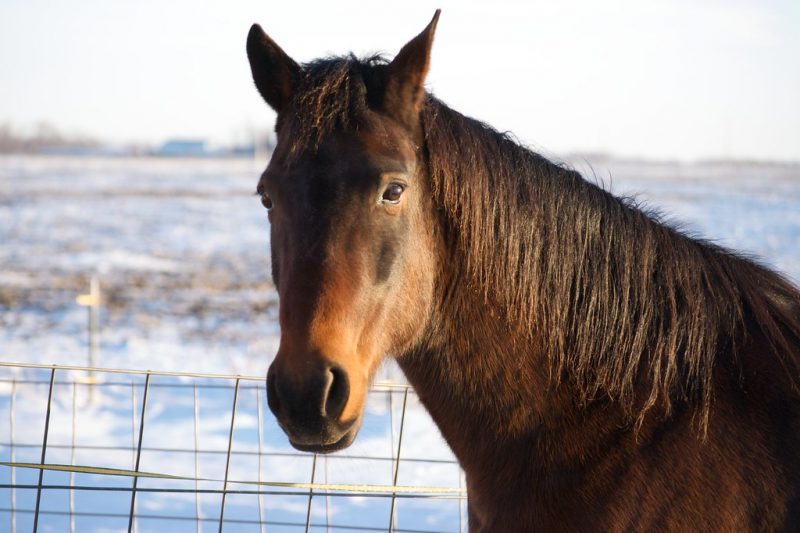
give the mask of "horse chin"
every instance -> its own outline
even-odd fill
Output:
[[[289,439],[290,444],[299,451],[326,454],[335,452],[346,448],[350,446],[354,440],[358,432],[357,428],[355,431],[348,431],[338,440],[330,443],[312,444],[301,444]]]
[[[354,422],[343,432],[327,432],[326,438],[320,439],[317,437],[308,438],[296,437],[286,432],[289,439],[289,443],[296,449],[300,451],[326,454],[335,452],[349,447],[355,439],[360,429],[361,423],[361,418]]]

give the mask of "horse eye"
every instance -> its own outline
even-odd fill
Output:
[[[268,210],[271,210],[273,207],[273,203],[271,198],[266,194],[262,194],[261,198],[261,202],[264,207]]]
[[[384,191],[382,197],[382,201],[388,203],[398,203],[403,192],[405,188],[402,184],[396,183],[390,183]]]

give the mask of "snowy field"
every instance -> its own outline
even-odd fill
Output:
[[[269,280],[268,221],[253,191],[261,168],[248,160],[189,160],[11,157],[0,157],[0,361],[68,365],[86,365],[86,309],[75,305],[76,296],[86,291],[92,274],[99,277],[103,299],[98,367],[263,376],[277,347],[276,296]],[[693,233],[754,255],[796,281],[800,280],[800,165],[663,164],[604,161],[572,161],[575,166],[616,193],[636,197]],[[234,386],[230,380],[153,377],[148,419],[141,470],[221,480]],[[64,372],[57,378],[48,462],[97,465],[130,470],[142,396],[144,376],[123,375],[96,389],[91,403],[86,386],[73,386],[77,373]],[[235,447],[230,479],[258,478],[284,482],[308,482],[313,456],[292,452],[266,408],[262,382],[243,381],[238,404]],[[386,460],[397,446],[402,394],[376,393],[370,396],[366,424],[354,447],[320,463],[316,482],[392,484],[393,464]],[[15,461],[39,463],[49,371],[0,369],[0,462],[11,460],[10,427],[14,423]],[[406,425],[398,484],[459,488],[460,474],[436,429],[411,393]],[[269,531],[298,531],[275,523],[303,522],[307,509],[307,496],[236,496],[227,501],[225,531],[258,531],[257,521],[272,520]],[[138,531],[196,531],[195,513],[209,518],[219,515],[219,497],[211,494],[198,498],[188,494],[142,495],[136,512],[156,517],[166,509],[193,518],[182,521],[138,520]],[[326,519],[365,528],[388,524],[389,499],[361,498],[316,498],[311,521],[323,525]],[[397,527],[411,531],[458,531],[463,510],[457,500],[407,500],[398,504]],[[68,526],[66,492],[45,492],[42,531],[65,531]],[[74,502],[76,509],[99,507],[126,514],[130,493],[99,496],[87,492]],[[80,516],[78,531],[126,531],[127,520]],[[0,488],[0,531],[11,530],[12,491]],[[16,491],[16,509],[32,509],[34,491]],[[16,468],[16,483],[36,483],[37,471]],[[15,513],[17,531],[30,531],[31,514]],[[45,483],[69,483],[68,473],[46,472]],[[179,448],[211,450],[196,463],[194,453],[162,451]],[[86,484],[109,484],[108,479],[81,473]],[[401,380],[397,367],[387,365],[381,376]],[[0,485],[10,483],[11,468],[0,467]],[[117,478],[116,485],[129,487],[131,478]],[[215,521],[200,524],[209,531],[218,529]],[[260,450],[273,454],[255,463]],[[436,458],[437,463],[414,462],[422,458]],[[199,404],[199,428],[192,414]],[[194,482],[173,482],[189,489]]]

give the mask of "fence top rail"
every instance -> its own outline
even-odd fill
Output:
[[[0,368],[24,368],[46,370],[57,370],[73,372],[84,372],[152,376],[178,377],[208,379],[237,380],[263,382],[266,374],[262,376],[254,376],[234,374],[172,371],[111,368],[84,366],[28,363],[22,362],[6,362],[0,361]],[[375,390],[412,389],[411,385],[385,380],[374,382],[371,388]]]

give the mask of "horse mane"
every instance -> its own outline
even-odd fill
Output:
[[[631,200],[615,196],[570,169],[555,164],[485,124],[458,113],[429,95],[421,115],[425,154],[435,204],[442,219],[451,257],[465,274],[464,285],[481,290],[485,303],[503,310],[511,331],[521,331],[551,360],[551,376],[572,381],[584,401],[604,396],[614,399],[639,421],[654,406],[669,414],[676,401],[697,404],[704,425],[711,407],[717,354],[730,350],[737,365],[749,341],[766,343],[794,387],[800,375],[800,291],[782,276],[746,257],[681,232]],[[386,61],[377,56],[362,61],[352,56],[321,60],[304,65],[306,76],[295,99],[293,153],[314,146],[327,131],[358,126],[384,82]]]
[[[604,394],[618,400],[640,418],[651,407],[660,406],[668,414],[675,399],[701,402],[702,420],[706,420],[713,393],[712,380],[717,354],[730,347],[737,355],[746,341],[758,334],[769,344],[795,384],[800,372],[800,293],[789,281],[753,260],[706,241],[693,238],[666,224],[657,213],[643,209],[630,199],[616,197],[570,169],[556,165],[485,124],[460,114],[431,97],[422,115],[430,173],[437,205],[444,211],[449,232],[475,286],[482,287],[486,301],[506,309],[508,321],[530,333],[553,362],[553,376],[566,375],[573,379],[585,401]]]

